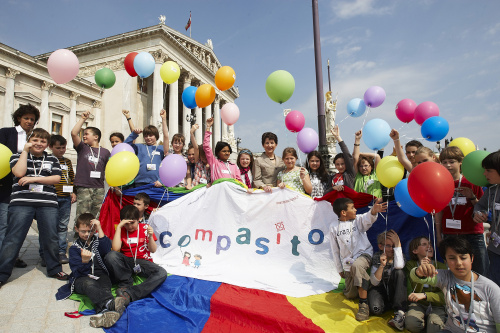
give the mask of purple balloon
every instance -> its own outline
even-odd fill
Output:
[[[369,88],[365,91],[364,97],[364,101],[366,105],[372,108],[375,108],[379,106],[385,101],[386,95],[384,89],[378,86],[373,86]]]
[[[317,132],[311,128],[304,128],[298,133],[297,138],[297,143],[299,148],[303,153],[307,154],[312,151],[315,150],[318,145],[319,141],[319,138]]]
[[[111,156],[115,155],[115,154],[123,151],[127,151],[131,152],[135,154],[133,147],[126,143],[119,143],[113,148],[111,152]]]
[[[177,185],[185,178],[187,170],[187,165],[185,160],[183,156],[179,154],[168,154],[163,160],[160,165],[159,169],[159,173],[160,179],[163,185],[168,187],[172,187]]]

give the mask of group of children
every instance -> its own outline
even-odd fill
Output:
[[[273,154],[279,141],[275,134],[267,132],[262,135],[263,154],[256,159],[249,149],[239,150],[236,165],[229,161],[232,150],[228,143],[218,141],[213,152],[210,143],[213,118],[208,118],[201,150],[194,137],[199,125],[193,125],[190,132],[190,141],[185,158],[188,165],[186,177],[178,186],[190,189],[200,184],[209,184],[220,178],[233,178],[245,184],[250,190],[258,188],[270,193],[273,187],[288,188],[319,198],[329,191],[343,191],[345,186],[378,197],[368,213],[357,216],[353,200],[342,198],[333,202],[333,209],[339,219],[331,224],[331,231],[335,266],[346,283],[344,293],[348,298],[360,298],[356,319],[362,321],[391,309],[396,313],[388,324],[398,329],[437,331],[445,329],[457,332],[457,327],[475,327],[486,331],[500,321],[500,307],[494,297],[500,297],[500,235],[500,199],[497,195],[500,178],[500,152],[490,154],[483,162],[486,177],[492,185],[485,192],[462,176],[460,167],[464,156],[457,147],[446,147],[437,158],[433,152],[416,141],[409,142],[403,151],[396,129],[391,132],[396,155],[409,174],[416,165],[425,162],[439,162],[447,168],[455,180],[456,194],[448,206],[436,215],[436,239],[450,271],[441,271],[447,267],[433,260],[433,250],[430,240],[425,237],[417,237],[409,245],[411,260],[405,263],[400,240],[396,232],[391,230],[377,236],[378,251],[375,255],[365,233],[388,206],[380,200],[385,190],[376,177],[375,168],[382,154],[362,154],[359,149],[362,132],[357,131],[352,156],[341,137],[338,125],[331,131],[342,151],[333,158],[337,172],[329,175],[318,151],[309,153],[304,167],[297,166],[298,155],[294,148],[285,148],[281,158]],[[0,288],[10,276],[20,249],[32,221],[36,216],[40,237],[40,254],[48,275],[61,280],[71,280],[58,294],[59,299],[67,297],[74,291],[89,296],[96,308],[97,316],[92,317],[91,326],[108,328],[116,322],[130,302],[143,298],[166,279],[166,271],[152,262],[150,254],[156,251],[156,237],[144,216],[150,199],[145,193],[137,194],[133,205],[124,207],[120,213],[120,220],[112,241],[105,236],[97,218],[104,196],[104,171],[111,152],[100,146],[101,131],[94,127],[87,127],[80,133],[91,113],[84,112],[70,133],[77,153],[78,168],[75,174],[70,160],[64,157],[67,143],[63,137],[38,128],[31,131],[22,150],[12,156],[10,161],[14,183],[8,209],[9,221],[0,250]],[[135,129],[129,112],[123,110],[131,131],[126,140],[121,133],[110,134],[111,147],[123,142],[130,144],[141,161],[136,179],[122,188],[143,186],[149,184],[160,188],[159,165],[167,154],[183,154],[186,138],[181,134],[175,134],[170,143],[165,110],[161,111],[163,142],[159,143],[160,133],[155,126],[146,126],[143,130]],[[77,203],[75,230],[78,236],[66,256],[69,215],[73,202]],[[488,248],[485,244],[483,222],[491,221]],[[69,262],[72,272],[70,276],[63,272],[61,265]],[[133,274],[147,279],[134,286]],[[475,296],[463,303],[463,290]],[[114,298],[111,292],[111,284],[119,284]],[[142,132],[144,143],[133,143]],[[38,117],[35,108],[27,110]],[[466,316],[463,307],[473,314]],[[49,146],[53,155],[44,151]]]

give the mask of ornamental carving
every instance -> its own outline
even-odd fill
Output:
[[[165,53],[160,49],[158,49],[158,50],[150,52],[153,57],[157,63],[162,63],[166,61],[168,59],[168,55]]]
[[[46,90],[47,91],[51,89],[51,88],[55,85],[51,83],[46,81],[42,81],[41,88],[42,90]]]
[[[206,51],[200,47],[190,43],[184,39],[179,37],[175,37],[176,41],[183,46],[197,59],[206,66],[208,67],[208,69],[215,73],[221,66],[217,62],[215,58],[212,55],[210,51]],[[208,40],[206,46],[213,50],[213,45],[211,41],[212,40]]]
[[[96,108],[100,109],[102,106],[102,102],[100,101],[94,100],[92,104],[92,108]]]
[[[216,95],[215,99],[214,100],[214,104],[220,104],[220,103],[222,99],[220,95]]]
[[[81,95],[75,92],[70,92],[70,97],[69,95],[70,100],[75,100],[76,102],[77,98]]]
[[[189,72],[183,72],[181,76],[181,78],[184,82],[184,84],[186,84],[190,85],[193,79],[195,78],[194,75]]]
[[[106,67],[114,71],[120,70],[124,70],[124,59],[126,58],[121,58],[116,60],[103,62],[103,63],[92,65],[86,67],[80,68],[80,70],[78,76],[85,78],[88,77],[93,77],[98,70],[102,68]]]
[[[8,78],[15,79],[16,75],[20,74],[20,72],[16,70],[11,68],[7,68],[6,71],[5,77],[6,76]]]

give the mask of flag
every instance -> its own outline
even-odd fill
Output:
[[[189,19],[185,27],[186,32],[190,27],[191,25],[191,11],[190,14]]]

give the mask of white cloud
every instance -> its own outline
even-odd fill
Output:
[[[496,23],[495,25],[488,29],[487,33],[492,36],[496,35],[500,30],[500,23]]]
[[[369,69],[375,68],[376,67],[376,63],[372,61],[369,61],[363,60],[361,61],[357,61],[353,63],[345,63],[337,65],[336,68],[339,72],[338,75],[342,76],[359,73],[363,72]]]
[[[345,19],[357,16],[374,15],[385,15],[393,13],[394,6],[388,6],[386,7],[374,6],[375,0],[354,0],[356,1],[344,2],[332,1],[332,8],[335,15],[341,19]]]
[[[351,47],[346,47],[338,51],[337,52],[337,56],[340,57],[349,57],[353,55],[354,53],[359,52],[362,48],[359,46],[355,46]]]

